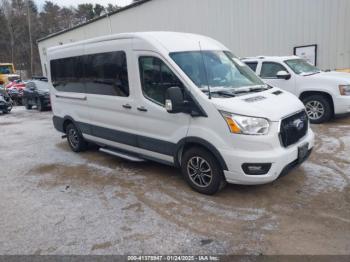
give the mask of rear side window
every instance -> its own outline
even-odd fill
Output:
[[[129,87],[126,54],[121,51],[119,52],[115,52],[96,54],[86,56],[86,66],[85,70],[86,80],[86,91],[87,93],[103,95],[120,96],[125,97],[129,96]]]
[[[125,52],[121,51],[112,52],[88,55],[60,59],[51,61],[51,73],[53,86],[59,91],[96,94],[102,95],[119,96],[125,97],[129,95],[129,87],[127,67],[126,56]]]
[[[255,73],[257,68],[258,63],[256,62],[244,62],[249,68],[250,66],[250,70],[251,68]]]
[[[51,73],[53,86],[59,91],[66,92],[70,92],[85,93],[85,87],[83,81],[82,83],[84,69],[83,71],[84,64],[82,55],[78,57],[72,57],[54,60],[51,61]]]
[[[26,88],[28,89],[32,88],[36,88],[35,84],[33,82],[29,82],[26,84]]]
[[[36,82],[37,89],[47,91],[45,90],[49,90],[49,86],[47,82],[41,81],[37,81],[39,82]]]
[[[139,57],[139,65],[141,81],[142,88],[144,95],[152,101],[158,104],[163,105],[165,104],[165,94],[166,90],[170,87],[177,86],[183,89],[183,85],[181,82],[165,63],[158,58],[154,57],[145,57]]]
[[[260,75],[263,78],[277,78],[277,73],[280,71],[287,71],[285,67],[282,65],[278,63],[272,62],[263,62]]]

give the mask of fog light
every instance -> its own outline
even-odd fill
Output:
[[[268,173],[272,165],[271,163],[246,163],[242,165],[242,168],[245,174],[250,175],[264,175]]]

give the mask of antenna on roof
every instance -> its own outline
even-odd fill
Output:
[[[204,67],[204,71],[206,79],[206,81],[208,89],[208,96],[210,100],[212,98],[211,93],[208,77],[208,75],[205,61],[201,45],[200,41],[199,40],[199,45],[201,57],[203,62]]]

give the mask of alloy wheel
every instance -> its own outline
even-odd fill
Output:
[[[69,129],[68,134],[68,136],[69,142],[74,149],[78,148],[79,144],[79,135],[75,129]]]
[[[199,156],[196,156],[189,159],[187,165],[187,171],[192,182],[199,187],[206,187],[211,183],[212,179],[212,170],[209,163],[203,158]]]
[[[308,117],[312,120],[317,120],[321,118],[322,118],[325,113],[325,109],[323,104],[321,102],[314,100],[306,103],[305,108],[306,106],[306,111],[308,115]]]

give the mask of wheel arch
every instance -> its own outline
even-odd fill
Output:
[[[70,116],[66,116],[63,118],[62,129],[64,132],[65,134],[66,132],[67,126],[72,123],[73,124],[76,126],[77,126],[73,118],[69,117]]]
[[[59,132],[66,133],[66,129],[69,124],[71,123],[75,125],[80,133],[81,133],[79,126],[75,120],[72,117],[68,116],[62,117],[64,118],[57,116],[53,116],[53,122],[54,126]]]
[[[189,148],[194,146],[198,146],[203,148],[210,152],[212,154],[213,154],[223,171],[224,170],[228,170],[228,168],[225,161],[220,153],[216,148],[216,147],[209,142],[201,138],[195,137],[186,137],[179,141],[176,148],[174,158],[174,162],[176,167],[180,167],[181,165],[181,159],[183,155],[184,152]]]
[[[330,103],[331,105],[333,115],[334,113],[334,103],[332,95],[327,92],[321,91],[304,91],[299,95],[299,99],[302,101],[307,97],[314,95],[321,95],[325,97]]]

